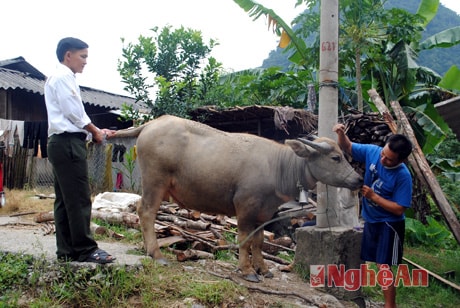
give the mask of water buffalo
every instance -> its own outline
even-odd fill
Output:
[[[262,258],[263,230],[258,231],[250,238],[246,240],[247,236],[260,225],[272,218],[280,205],[299,196],[298,183],[307,189],[313,189],[318,180],[325,184],[356,190],[362,185],[362,177],[354,171],[335,142],[326,138],[319,138],[314,141],[287,140],[284,144],[249,134],[224,132],[200,123],[172,116],[163,116],[139,127],[117,131],[114,137],[137,137],[138,164],[140,168],[142,181],[142,201],[138,209],[146,253],[161,263],[167,264],[159,249],[154,228],[157,212],[164,197],[169,195],[182,207],[208,213],[236,216],[238,224],[238,241],[243,244],[239,247],[239,267],[244,278],[251,281],[258,281],[258,275],[272,276]]]

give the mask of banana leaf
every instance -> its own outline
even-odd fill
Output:
[[[436,16],[438,9],[440,0],[422,0],[417,11],[417,14],[423,16],[425,19],[424,27],[425,26]]]
[[[445,74],[442,78],[438,85],[439,86],[445,89],[456,90],[454,91],[460,92],[460,70],[457,66],[453,65]]]
[[[420,48],[423,50],[434,48],[446,48],[454,46],[460,43],[460,26],[447,29],[429,37],[420,43]]]

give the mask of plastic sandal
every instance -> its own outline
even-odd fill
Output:
[[[90,262],[94,263],[103,264],[112,263],[116,258],[112,256],[105,251],[101,249],[97,248],[94,252],[90,254],[86,260],[83,262]]]

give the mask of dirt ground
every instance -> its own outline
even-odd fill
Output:
[[[183,266],[195,270],[204,270],[218,277],[228,279],[249,289],[249,295],[233,307],[356,307],[380,307],[379,305],[368,301],[358,304],[352,301],[342,301],[320,289],[310,287],[309,283],[301,279],[297,273],[281,271],[278,264],[267,260],[270,269],[275,276],[270,279],[265,279],[258,283],[251,283],[241,278],[236,271],[234,264],[216,260],[202,260],[194,262],[189,261]],[[19,213],[24,213],[26,209],[17,207],[16,211],[1,209],[0,214],[0,251],[12,251],[23,252],[27,249],[27,253],[46,255],[51,259],[55,258],[55,239],[53,234],[44,235],[42,225],[33,221],[34,214],[15,216]],[[143,257],[130,255],[129,251],[133,250],[132,246],[118,242],[103,243],[99,242],[101,248],[106,249],[117,256],[117,264],[138,264]],[[179,303],[174,307],[190,307],[190,303]],[[49,201],[38,201],[44,204],[44,209],[50,209]],[[40,211],[40,207],[35,206],[34,212]],[[19,235],[21,238],[20,245],[17,240]],[[202,307],[197,304],[192,307]]]

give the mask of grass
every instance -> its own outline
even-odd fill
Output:
[[[150,259],[146,259],[140,268],[130,268],[114,266],[80,267],[74,267],[67,264],[50,263],[44,259],[35,259],[31,256],[10,254],[0,252],[0,308],[7,307],[157,307],[182,306],[191,306],[196,303],[211,307],[228,305],[240,302],[247,293],[246,289],[227,280],[217,278],[207,273],[205,268],[200,268],[195,261],[192,266],[187,266],[187,262],[179,263],[169,260],[176,265],[166,267],[159,265]],[[37,199],[35,191],[6,191],[7,205],[0,210],[0,215],[9,215],[15,213],[38,212],[48,212],[53,210],[53,199]],[[122,242],[137,243],[141,242],[141,234],[100,220],[93,221],[125,236]],[[95,237],[105,241],[112,239],[102,236]],[[236,260],[230,251],[227,259]],[[173,256],[164,251],[166,256],[173,260]]]
[[[80,267],[76,268],[68,264],[50,263],[41,259],[37,260],[27,256],[0,253],[0,307],[23,307],[27,303],[27,307],[166,307],[173,306],[178,303],[199,303],[205,306],[222,306],[239,302],[241,298],[247,295],[246,289],[227,280],[219,279],[207,273],[204,268],[180,265],[167,267],[160,265],[149,259],[145,260],[140,268],[131,268],[115,266]]]
[[[13,190],[5,189],[5,193],[6,203],[5,207],[0,209],[0,215],[6,215],[15,213],[36,212],[48,212],[53,210],[54,199],[47,198],[45,199],[40,199],[36,196],[37,192],[30,190]],[[39,192],[42,194],[48,194],[54,192],[51,190],[47,190],[44,192]]]
[[[227,280],[220,279],[206,273],[206,264],[170,261],[173,265],[167,267],[161,266],[149,259],[145,260],[140,268],[117,267],[113,266],[91,268],[81,267],[77,268],[62,264],[49,263],[44,259],[34,259],[30,256],[0,253],[0,307],[163,307],[178,306],[191,307],[195,302],[210,307],[230,306],[235,307],[244,306],[240,300],[248,295],[248,290]],[[460,293],[443,284],[431,279],[428,287],[398,287],[397,292],[398,307],[460,307]],[[453,272],[457,275],[450,280],[460,285],[460,247],[450,250],[424,246],[405,246],[405,257],[442,276],[445,272]],[[15,213],[52,211],[53,199],[37,199],[34,191],[6,191],[7,206],[0,210],[0,216]],[[100,221],[95,222],[125,236],[123,240],[132,244],[141,242],[140,232],[135,232]],[[363,291],[366,297],[379,302],[384,301],[380,287],[364,287]],[[237,259],[233,251],[219,251],[217,255],[218,260],[235,263]],[[236,230],[222,234],[229,243],[236,243]],[[296,272],[308,282],[308,271],[296,267]],[[292,254],[279,254],[281,258],[292,260]],[[173,260],[174,256],[164,251],[167,258]],[[100,236],[99,240],[110,241],[108,237]]]
[[[435,279],[430,276],[428,287],[417,287],[397,286],[397,301],[398,307],[404,308],[421,307],[460,307],[460,292]],[[460,277],[460,249],[451,250],[441,249],[435,249],[423,246],[414,247],[408,245],[405,249],[405,257],[430,271],[442,276],[447,272],[452,272],[456,273],[455,278],[448,279],[459,285]],[[366,296],[380,302],[384,302],[380,287],[364,287],[363,291]],[[415,268],[409,265],[410,270]]]

